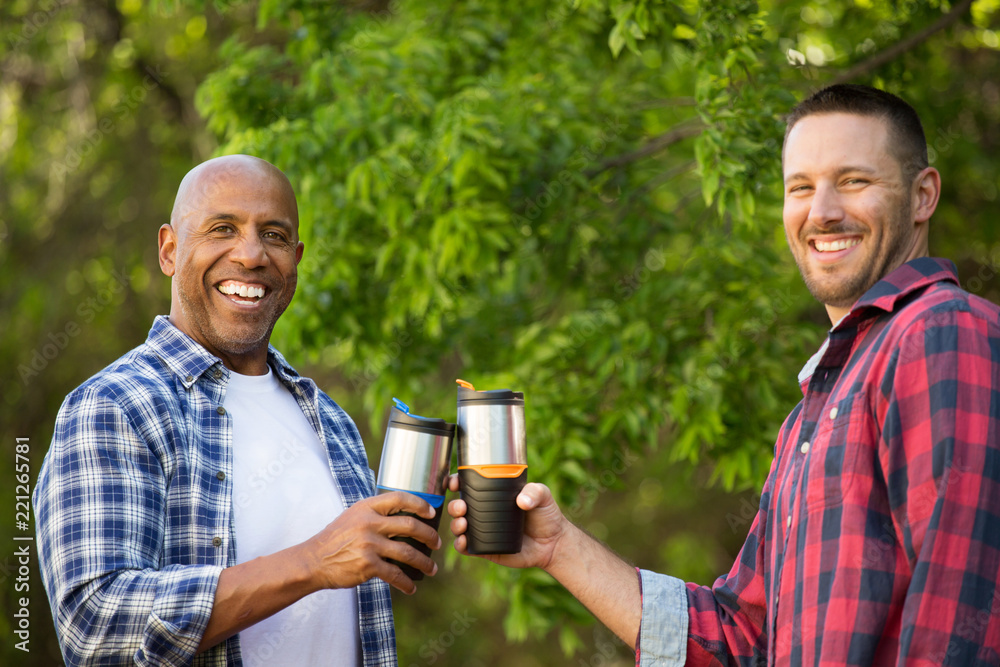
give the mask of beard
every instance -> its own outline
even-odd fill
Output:
[[[262,348],[266,348],[277,320],[289,305],[294,288],[282,299],[273,301],[267,308],[255,313],[247,313],[234,323],[220,317],[213,317],[205,301],[195,298],[187,289],[178,289],[180,307],[186,320],[205,340],[212,347],[211,351],[233,356],[241,356]],[[278,295],[271,295],[276,299]]]
[[[825,234],[862,234],[863,241],[879,243],[862,267],[854,273],[839,281],[834,281],[824,274],[836,271],[836,267],[828,268],[811,266],[805,258],[792,253],[806,286],[814,298],[824,304],[839,308],[849,308],[855,303],[875,284],[900,265],[909,236],[906,231],[912,208],[908,199],[904,199],[891,215],[885,218],[881,228],[882,234],[877,240],[874,235],[864,236],[868,228],[850,223],[837,224],[822,229]],[[813,226],[806,226],[799,235],[802,246],[808,247],[805,239],[819,231]]]

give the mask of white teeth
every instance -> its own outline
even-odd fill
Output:
[[[814,245],[817,250],[821,252],[830,252],[842,250],[852,247],[860,243],[861,239],[854,238],[856,239],[847,239],[830,242],[823,242],[818,240],[814,241]]]
[[[220,285],[217,289],[222,293],[228,295],[237,295],[243,297],[250,297],[263,298],[266,288],[244,285],[227,284],[229,285]]]

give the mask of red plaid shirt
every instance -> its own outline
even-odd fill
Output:
[[[749,535],[732,570],[709,587],[686,584],[689,621],[686,656],[689,665],[1000,665],[1000,426],[1000,308],[959,288],[953,263],[924,257],[903,265],[872,287],[832,331],[813,373],[802,384],[804,398],[789,415],[780,432],[773,461]]]

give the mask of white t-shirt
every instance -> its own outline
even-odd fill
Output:
[[[269,368],[266,376],[248,376],[231,373],[223,406],[233,419],[233,509],[237,563],[241,563],[276,552],[302,542],[315,535],[344,511],[344,499],[334,479],[326,450],[292,395]],[[357,667],[362,664],[356,588],[317,591],[240,633],[243,661],[245,666],[314,666]]]

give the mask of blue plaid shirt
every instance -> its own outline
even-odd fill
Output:
[[[217,582],[223,568],[236,564],[232,508],[232,423],[222,406],[230,373],[221,361],[160,316],[155,321],[146,342],[91,378],[67,397],[57,419],[52,445],[43,464],[34,495],[41,572],[67,665],[242,665],[238,634],[195,658],[195,653],[211,615]],[[309,379],[299,376],[273,347],[268,352],[268,364],[296,398],[300,408],[327,447],[332,469],[347,506],[373,494],[375,481],[359,433],[348,415]],[[357,587],[364,666],[397,664],[389,585],[375,578]]]

